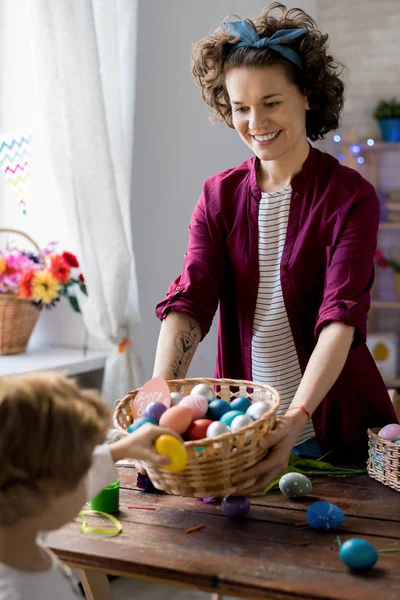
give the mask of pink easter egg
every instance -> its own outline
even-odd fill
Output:
[[[400,440],[400,425],[396,424],[389,424],[385,426],[379,431],[378,436],[389,441],[393,441],[394,442],[398,440]]]
[[[206,413],[208,409],[208,403],[205,397],[198,395],[188,395],[180,402],[179,406],[185,406],[189,407],[192,411],[193,416],[193,420],[197,420],[202,418]]]

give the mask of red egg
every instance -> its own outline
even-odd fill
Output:
[[[176,405],[168,409],[161,415],[159,423],[160,426],[169,428],[180,434],[185,432],[189,426],[192,420],[192,412],[189,407],[185,406]]]
[[[187,432],[188,438],[193,441],[196,440],[206,438],[206,433],[209,426],[212,422],[210,419],[198,419],[191,424]]]

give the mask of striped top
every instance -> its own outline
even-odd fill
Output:
[[[266,383],[278,389],[281,399],[279,415],[284,414],[291,402],[300,383],[302,375],[294,342],[283,299],[280,277],[280,264],[286,236],[291,196],[291,187],[275,193],[262,193],[258,215],[259,235],[259,266],[260,276],[256,307],[253,325],[252,346],[252,380]],[[300,434],[296,445],[316,436],[311,419]]]

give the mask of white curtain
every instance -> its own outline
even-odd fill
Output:
[[[137,283],[132,243],[130,201],[134,126],[134,102],[137,0],[31,0],[31,12],[34,70],[41,116],[42,130],[36,135],[42,135],[57,182],[71,233],[75,236],[76,245],[90,295],[82,304],[84,322],[90,333],[111,348],[105,371],[103,394],[110,404],[138,385],[140,378],[138,361],[134,346],[134,325],[139,318]],[[126,344],[124,353],[118,352],[118,346],[125,339],[131,339],[133,345]]]

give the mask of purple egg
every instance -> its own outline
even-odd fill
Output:
[[[389,424],[384,427],[379,431],[378,436],[389,441],[393,441],[394,442],[400,439],[400,425],[396,424]]]
[[[162,403],[157,401],[149,404],[147,406],[144,413],[145,417],[153,419],[157,424],[158,424],[162,414],[167,410],[167,407]]]
[[[240,518],[245,517],[248,513],[250,509],[250,502],[248,497],[244,496],[240,496],[228,495],[223,499],[222,504],[222,508],[225,515],[231,518]]]

